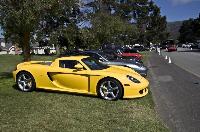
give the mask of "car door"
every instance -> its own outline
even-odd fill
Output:
[[[51,75],[50,75],[53,81],[54,85],[57,85],[58,88],[63,89],[64,89],[76,92],[77,91],[88,92],[89,88],[89,75],[87,74],[87,70],[84,68],[80,70],[74,68],[75,65],[79,63],[81,63],[75,60],[60,60],[59,63],[59,70],[55,72],[51,73]]]

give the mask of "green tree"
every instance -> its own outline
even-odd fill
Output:
[[[132,25],[129,23],[123,20],[119,17],[117,16],[113,16],[104,12],[99,12],[94,15],[91,21],[92,25],[91,31],[96,37],[100,45],[101,44],[107,44],[111,43],[120,44],[124,44],[124,42],[129,42],[131,38],[137,37],[137,30],[134,25]]]
[[[193,25],[194,26],[193,24],[194,20],[193,19],[189,19],[189,20],[184,21],[179,31],[180,33],[179,41],[183,43],[190,42],[192,42],[193,41],[195,36],[194,35],[193,27],[194,29]]]
[[[162,41],[167,39],[169,34],[167,31],[167,25],[166,18],[165,16],[161,16],[160,13],[160,8],[152,2],[151,2],[149,7],[151,12],[150,13],[148,17],[148,20],[146,24],[145,36],[148,42],[158,43]]]
[[[183,21],[182,25],[179,31],[180,32],[179,41],[183,43],[190,42],[197,42],[195,41],[200,39],[200,15],[199,17],[195,19],[191,19]]]
[[[12,38],[13,42],[18,43],[19,43],[23,50],[24,60],[25,61],[29,61],[30,59],[30,39],[32,34],[34,34],[38,28],[38,27],[43,26],[45,26],[41,28],[48,29],[50,29],[45,27],[49,26],[50,28],[51,24],[46,20],[52,20],[51,23],[53,20],[54,16],[60,16],[60,19],[65,18],[63,19],[67,18],[61,16],[68,16],[67,14],[71,13],[72,11],[72,7],[76,1],[72,0],[36,0],[32,1],[28,0],[1,0],[0,3],[0,23],[5,32],[7,39]],[[58,23],[57,18],[53,24]],[[59,14],[61,13],[62,15]]]
[[[166,31],[166,19],[165,15],[164,17],[160,15],[160,10],[156,4],[153,1],[145,0],[97,0],[86,5],[90,6],[88,7],[93,7],[93,13],[102,12],[109,14],[111,15],[109,16],[117,16],[119,17],[125,22],[124,25],[136,25],[139,32],[138,37],[133,38],[134,40],[138,39],[137,41],[141,43],[154,42],[158,42],[162,40],[167,38],[168,34]],[[134,35],[134,30],[133,33]]]

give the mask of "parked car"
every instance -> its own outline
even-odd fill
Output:
[[[168,45],[167,48],[168,53],[169,52],[173,51],[177,51],[177,46],[175,45]]]
[[[198,44],[191,44],[190,48],[194,49],[198,49]]]
[[[0,46],[0,52],[6,52],[6,55],[8,50],[7,51],[6,47]]]
[[[144,77],[148,76],[147,75],[148,68],[141,63],[137,62],[138,61],[127,60],[113,59],[110,55],[105,53],[101,51],[79,51],[81,52],[77,52],[71,55],[84,55],[89,56],[99,61],[104,64],[109,65],[115,65],[128,67],[133,69],[133,70],[137,72]]]
[[[140,51],[144,51],[145,50],[144,46],[140,45],[138,46],[134,46],[133,49],[140,52]]]
[[[187,46],[187,48],[191,48],[192,45],[194,45],[194,43],[188,43]]]
[[[196,44],[198,45],[198,49],[200,49],[200,43]]]
[[[126,67],[118,66],[112,66],[104,65],[95,60],[90,57],[84,56],[72,56],[70,57],[65,57],[59,58],[52,62],[38,61],[33,61],[21,63],[17,65],[17,69],[13,72],[13,76],[16,83],[18,87],[21,91],[28,92],[35,90],[37,88],[60,91],[64,91],[76,93],[80,93],[96,95],[106,100],[117,100],[121,98],[132,98],[141,97],[145,96],[148,92],[147,88],[149,84],[148,80],[147,80],[131,69]]]
[[[118,59],[123,60],[130,60],[136,62],[142,63],[143,64],[142,60],[137,58],[138,57],[132,56],[123,56],[120,54],[116,54],[118,53],[114,50],[104,50],[102,51],[108,55],[106,56],[110,56],[110,59],[116,60],[120,60]]]
[[[162,50],[163,49],[166,49],[172,45],[175,45],[175,41],[173,39],[170,39],[163,41],[160,46]]]
[[[186,44],[182,44],[182,48],[186,48],[188,46]]]
[[[142,59],[142,55],[139,53],[137,53],[139,52],[133,49],[125,49],[123,50],[119,49],[117,50],[118,54],[120,54],[122,56],[129,56],[136,57],[136,58],[141,60]]]

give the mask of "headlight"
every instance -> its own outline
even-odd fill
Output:
[[[127,75],[127,78],[133,82],[136,83],[140,83],[140,81],[135,78],[131,76]]]

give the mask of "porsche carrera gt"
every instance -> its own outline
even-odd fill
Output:
[[[141,97],[145,96],[148,92],[148,88],[149,83],[146,79],[136,72],[134,72],[131,68],[119,66],[111,66],[105,65],[88,56],[71,56],[69,57],[64,57],[55,59],[55,61],[33,61],[21,63],[17,65],[16,70],[13,71],[13,76],[16,83],[18,87],[21,91],[28,92],[35,90],[36,88],[52,90],[60,91],[64,91],[76,93],[80,93],[96,95],[106,100],[117,100],[121,98],[134,98]]]

